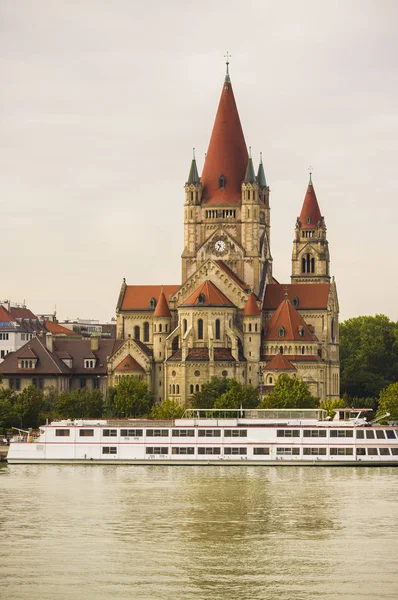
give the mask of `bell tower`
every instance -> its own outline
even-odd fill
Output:
[[[321,214],[313,184],[311,173],[310,179],[300,215],[297,219],[295,230],[295,238],[293,243],[291,283],[330,283],[330,261],[329,248],[326,233],[326,226],[324,218]]]

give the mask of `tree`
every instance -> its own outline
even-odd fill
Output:
[[[13,407],[13,411],[20,421],[20,426],[31,428],[38,428],[40,424],[40,414],[42,413],[44,405],[44,395],[43,391],[33,385],[30,385],[17,395]]]
[[[292,378],[285,374],[280,374],[277,380],[274,388],[263,400],[258,408],[273,409],[285,409],[316,408],[318,404],[317,399],[312,396],[303,380],[296,378]]]
[[[124,377],[116,387],[116,390],[113,403],[115,416],[122,417],[140,417],[148,414],[151,408],[152,402],[152,395],[148,388],[148,385],[143,381],[133,377]]]
[[[86,388],[81,388],[74,390],[60,393],[56,401],[55,408],[56,412],[62,417],[74,419],[89,418],[101,418],[103,413],[103,394],[97,389],[89,390]]]
[[[340,325],[341,391],[349,396],[368,397],[377,397],[382,389],[398,380],[398,323],[394,323],[384,315],[362,316],[349,319]]]
[[[210,409],[214,407],[215,401],[227,391],[229,380],[228,378],[222,378],[213,376],[210,381],[204,384],[201,391],[194,394],[191,401],[192,407],[200,409]]]
[[[181,418],[185,411],[185,408],[181,407],[178,402],[172,399],[166,399],[161,402],[155,404],[152,408],[150,415],[151,418],[160,420],[167,419],[176,419]]]
[[[332,418],[334,417],[336,413],[336,409],[341,408],[348,406],[345,400],[340,398],[336,399],[327,399],[323,401],[319,404],[319,408],[327,411],[328,416]]]
[[[17,424],[15,414],[13,410],[13,403],[15,399],[14,391],[10,389],[0,389],[0,432],[4,433],[6,429],[7,429]]]
[[[248,409],[257,407],[259,403],[259,399],[258,390],[250,385],[246,386],[240,383],[235,379],[228,380],[227,390],[214,402],[214,408],[223,409],[239,409],[240,407]]]
[[[381,391],[379,398],[379,404],[377,413],[375,417],[380,417],[390,412],[390,416],[384,420],[391,420],[398,421],[398,382],[394,382],[396,383],[391,384],[385,389]]]

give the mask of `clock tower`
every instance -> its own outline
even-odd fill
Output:
[[[227,62],[227,71],[201,178],[199,176],[195,155],[192,160],[188,178],[185,188],[184,225],[184,250],[182,256],[182,281],[183,285],[209,258],[221,261],[259,297],[263,295],[266,283],[272,280],[272,260],[270,250],[270,224],[269,191],[266,181],[262,158],[256,175],[252,158],[248,152],[231,84]]]

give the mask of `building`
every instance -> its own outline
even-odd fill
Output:
[[[83,339],[77,336],[54,336],[51,332],[43,333],[33,337],[20,348],[6,357],[0,366],[0,374],[3,378],[1,386],[21,391],[30,385],[34,385],[42,389],[54,388],[58,392],[67,391],[80,388],[99,389],[104,394],[107,389],[108,359],[118,348],[123,342],[115,340],[105,339],[95,335],[90,339]]]
[[[25,305],[13,305],[8,301],[0,303],[0,364],[8,354],[16,351],[35,336],[41,333],[50,333],[57,335],[76,336],[76,334],[68,329],[61,326],[54,319],[49,316],[45,316],[39,317],[31,312]]]
[[[201,178],[193,156],[185,189],[184,220],[184,248],[182,254],[182,281],[173,285],[129,285],[123,280],[117,305],[117,338],[125,341],[109,360],[109,374],[114,384],[125,376],[141,377],[147,381],[159,402],[169,396],[184,405],[213,375],[235,378],[242,383],[257,386],[266,391],[273,387],[280,373],[285,372],[305,380],[313,394],[323,399],[339,397],[338,308],[336,285],[330,275],[330,260],[325,221],[321,214],[311,177],[294,231],[291,282],[286,285],[278,283],[273,276],[270,229],[270,191],[261,159],[256,173],[252,157],[248,152],[235,100],[227,65],[227,71]]]
[[[78,319],[61,321],[60,325],[80,335],[85,338],[90,338],[93,334],[97,334],[104,338],[115,339],[116,337],[116,320],[112,318],[111,323],[102,324],[97,320],[76,318]]]

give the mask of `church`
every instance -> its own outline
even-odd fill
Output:
[[[239,382],[257,387],[262,395],[272,390],[281,372],[304,380],[313,395],[323,400],[338,398],[340,390],[338,304],[336,285],[330,274],[330,260],[326,226],[319,206],[311,176],[302,205],[298,202],[299,218],[292,218],[293,244],[290,284],[279,283],[273,276],[270,229],[270,192],[261,158],[257,171],[247,148],[235,100],[227,63],[227,71],[202,173],[200,177],[194,155],[185,186],[184,219],[184,241],[181,283],[173,285],[142,285],[122,283],[117,305],[117,338],[123,342],[108,360],[108,384],[113,387],[124,377],[137,377],[147,382],[157,402],[169,397],[188,407],[190,399],[212,376],[236,378]]]

